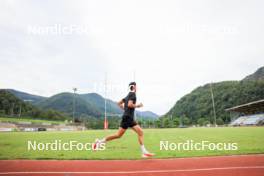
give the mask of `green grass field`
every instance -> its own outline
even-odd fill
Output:
[[[14,123],[23,122],[30,122],[34,124],[35,123],[43,123],[58,124],[63,124],[66,122],[62,121],[55,121],[47,120],[43,120],[28,118],[14,118],[4,117],[0,117],[0,122],[8,122],[12,123],[16,122]]]
[[[264,153],[264,127],[248,127],[236,128],[227,127],[223,128],[196,128],[174,129],[144,129],[145,139],[145,145],[148,149],[156,154],[155,158],[187,157],[200,156],[225,155],[242,154],[247,154]],[[54,142],[54,140],[62,140],[62,142],[73,140],[83,143],[89,142],[93,142],[96,137],[100,138],[104,136],[115,132],[115,130],[109,130],[105,131],[101,130],[86,130],[88,131],[72,132],[4,132],[0,133],[0,159],[140,159],[140,152],[136,134],[130,130],[120,139],[108,143],[105,151],[76,151],[78,150],[70,151],[27,151],[27,140],[42,142]],[[188,151],[181,150],[169,151],[163,150],[161,151],[159,147],[161,139],[176,143],[191,140],[198,142],[205,140],[215,143],[220,142],[231,143],[236,142],[238,145],[238,150],[234,151],[216,151],[202,150],[198,151],[194,150]]]

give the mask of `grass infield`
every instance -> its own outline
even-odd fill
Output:
[[[243,127],[239,128],[225,127],[221,128],[196,128],[174,129],[144,129],[145,139],[145,145],[147,149],[156,154],[155,158],[187,157],[200,156],[227,155],[264,153],[264,127]],[[140,150],[137,139],[137,135],[131,130],[128,130],[121,139],[109,142],[106,146],[106,150],[102,151],[83,150],[79,151],[78,150],[68,151],[34,151],[32,150],[28,151],[28,140],[45,143],[52,142],[55,140],[61,140],[62,142],[77,141],[81,143],[93,142],[95,138],[101,138],[106,135],[116,132],[116,130],[86,130],[88,131],[70,132],[4,132],[0,133],[0,159],[140,159]],[[183,150],[160,150],[160,141],[168,141],[171,143],[179,143],[186,142],[186,140],[192,140],[195,142],[208,141],[214,143],[237,143],[238,149],[234,151],[200,150],[191,150],[187,151]]]
[[[5,117],[0,117],[0,122],[8,122],[13,123],[26,122],[30,122],[34,124],[35,123],[40,124],[38,123],[43,123],[58,124],[63,124],[66,122],[62,121],[58,121],[46,120],[33,119],[29,117],[30,118],[23,118],[25,117],[21,118]]]

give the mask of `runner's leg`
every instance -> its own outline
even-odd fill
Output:
[[[111,135],[106,137],[105,139],[105,143],[106,142],[116,139],[121,138],[126,131],[127,130],[120,127],[116,134]]]
[[[147,151],[144,145],[144,140],[143,142],[144,138],[143,131],[141,127],[138,125],[133,126],[132,128],[138,135],[138,139],[140,146],[142,154],[142,158],[143,157],[145,158],[154,156],[154,154]]]
[[[135,131],[138,135],[138,141],[140,145],[143,145],[143,139],[144,141],[143,137],[144,138],[143,134],[143,130],[142,129],[139,125],[136,125],[132,127],[133,131]]]

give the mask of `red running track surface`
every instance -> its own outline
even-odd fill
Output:
[[[260,154],[258,155],[246,155],[228,156],[206,157],[183,158],[169,159],[154,159],[132,160],[0,160],[0,176],[3,175],[49,175],[47,176],[56,175],[60,176],[65,175],[69,176],[72,175],[96,175],[100,176],[111,175],[111,176],[118,175],[134,176],[138,175],[151,176],[175,176],[173,175],[182,176],[232,176],[236,175],[241,176],[264,176],[264,154]]]

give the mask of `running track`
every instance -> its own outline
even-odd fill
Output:
[[[17,175],[21,176],[28,175],[49,175],[68,176],[75,175],[94,175],[99,176],[112,175],[110,176],[119,175],[134,176],[138,175],[151,176],[171,176],[175,175],[180,176],[224,176],[232,176],[236,175],[243,176],[264,176],[264,153],[259,155],[251,155],[231,156],[209,157],[180,158],[176,159],[154,159],[132,160],[0,160],[0,175]]]

